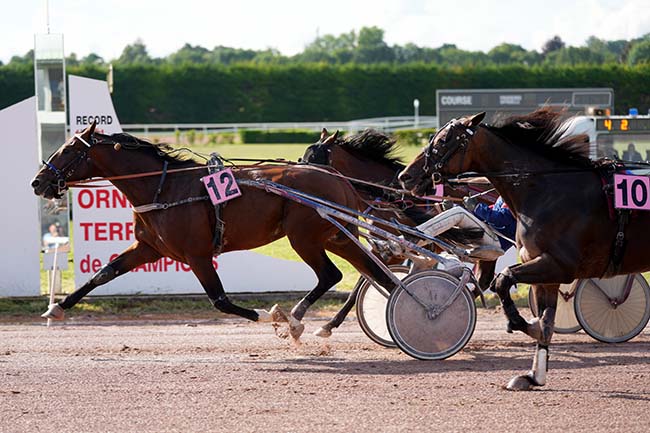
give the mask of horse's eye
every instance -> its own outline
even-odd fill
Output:
[[[70,148],[66,148],[68,147],[64,148],[62,151],[62,154],[66,154],[70,152]]]

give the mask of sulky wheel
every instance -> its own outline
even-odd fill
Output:
[[[371,340],[385,347],[396,347],[389,333],[386,323],[386,309],[389,293],[384,289],[361,276],[357,284],[359,288],[356,301],[356,307],[357,319],[362,330]],[[392,265],[388,267],[399,279],[403,279],[409,273],[410,267],[402,265]]]
[[[627,341],[639,334],[645,327],[650,317],[650,288],[644,277],[639,274],[634,274],[629,278],[633,278],[629,295],[625,298],[627,275],[622,275],[606,279],[583,279],[576,289],[575,304],[575,313],[578,321],[586,333],[600,341],[610,343],[618,343]]]
[[[574,309],[575,291],[576,287],[581,280],[576,280],[569,284],[562,284],[559,288],[555,321],[554,332],[561,334],[567,334],[574,333],[580,330],[581,326],[577,320]],[[528,296],[529,306],[533,315],[537,318],[538,314],[532,290],[529,290]]]
[[[476,322],[476,309],[473,297],[464,286],[458,291],[459,279],[443,271],[429,270],[409,275],[403,281],[406,290],[400,287],[395,289],[389,299],[387,309],[387,323],[390,334],[397,346],[408,355],[421,360],[440,360],[452,356],[464,347],[473,333]]]

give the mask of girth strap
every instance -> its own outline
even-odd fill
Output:
[[[215,230],[212,243],[213,245],[213,253],[216,255],[220,254],[223,247],[223,236],[225,228],[225,224],[221,217],[221,208],[228,202],[221,204],[214,204],[215,216]],[[208,171],[210,175],[221,170],[224,168],[223,162],[220,156],[217,152],[210,153],[210,159],[208,162]]]
[[[625,249],[627,242],[625,238],[625,229],[628,222],[629,222],[630,210],[624,209],[617,209],[618,221],[618,227],[616,237],[615,236],[612,252],[612,257],[606,273],[612,275],[617,274],[620,268],[625,253]]]

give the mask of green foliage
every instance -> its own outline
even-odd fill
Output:
[[[242,143],[313,143],[318,140],[319,134],[313,131],[305,130],[242,130],[240,133],[240,138]]]
[[[196,136],[196,132],[194,129],[190,129],[190,130],[186,132],[186,136],[187,142],[191,145],[195,143]]]
[[[419,129],[411,129],[397,130],[392,133],[393,136],[397,142],[399,144],[403,146],[423,146],[427,144],[429,136],[435,132],[435,128],[421,128]]]
[[[633,45],[629,52],[628,57],[628,63],[631,65],[635,65],[644,63],[646,64],[650,64],[650,40],[643,40]]]

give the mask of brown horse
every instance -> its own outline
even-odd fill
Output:
[[[593,162],[588,157],[588,136],[565,136],[566,124],[562,122],[562,113],[546,109],[541,109],[528,115],[512,117],[495,126],[482,125],[483,113],[453,121],[440,130],[427,147],[398,177],[404,186],[419,192],[431,187],[432,179],[440,180],[466,172],[474,172],[489,178],[517,218],[516,240],[522,263],[509,267],[495,278],[491,286],[500,298],[508,321],[508,330],[523,331],[537,341],[536,353],[531,371],[510,381],[507,389],[521,390],[544,385],[546,377],[548,346],[551,342],[559,283],[568,283],[576,279],[635,273],[650,270],[647,247],[650,242],[650,213],[642,212],[623,227],[610,214],[608,202],[603,190],[601,173],[606,161]],[[532,284],[539,318],[528,322],[521,317],[510,297],[508,288],[514,283]],[[626,248],[622,261],[616,239],[623,236]]]
[[[286,235],[295,251],[316,273],[318,284],[294,309],[294,318],[299,322],[310,305],[343,277],[341,273],[325,254],[326,248],[347,260],[360,271],[392,290],[394,285],[370,258],[314,210],[249,184],[241,185],[242,196],[230,201],[222,210],[220,218],[225,223],[221,245],[214,245],[216,213],[211,203],[205,200],[206,192],[199,178],[207,174],[206,166],[195,161],[179,158],[165,146],[155,145],[126,134],[103,135],[95,132],[93,124],[82,133],[72,138],[55,152],[36,175],[31,184],[36,194],[48,198],[60,197],[69,182],[99,177],[109,179],[137,207],[157,202],[179,205],[148,212],[134,212],[136,242],[100,270],[84,285],[58,303],[51,305],[44,317],[61,319],[65,309],[69,309],[93,289],[143,264],[167,257],[189,265],[215,307],[224,312],[238,315],[254,321],[271,319],[267,312],[238,307],[229,301],[212,263],[213,253],[250,249],[265,245]],[[322,170],[298,166],[255,166],[233,170],[237,179],[250,182],[269,180],[306,192],[357,210],[362,210],[364,204],[349,183]],[[165,175],[130,177],[135,174],[162,171],[168,171]],[[293,323],[294,336],[299,336],[302,331],[301,323]]]
[[[397,177],[405,167],[396,155],[396,141],[388,135],[371,129],[345,138],[339,137],[338,131],[331,135],[323,128],[319,141],[309,146],[300,160],[305,163],[334,168],[343,175],[350,178],[357,191],[369,202],[377,200],[383,204],[377,203],[379,210],[367,208],[373,215],[389,220],[395,218],[402,224],[414,226],[429,220],[437,212],[431,203],[411,197],[403,201],[401,195],[391,190],[400,187]],[[359,284],[357,284],[338,313],[315,333],[320,337],[330,337],[332,329],[337,328],[343,321],[355,303]],[[496,261],[480,261],[477,267],[477,276],[481,290],[487,289],[494,276]],[[446,193],[453,198],[461,199],[465,196],[482,192],[482,188],[461,185],[448,187]],[[440,236],[446,242],[457,244],[473,241],[472,237],[459,230],[453,230]],[[484,202],[493,203],[497,198],[486,194],[478,197]],[[423,204],[432,209],[427,212],[420,209],[419,204]],[[369,182],[378,186],[357,182],[353,179]],[[386,207],[394,204],[394,208]],[[381,186],[389,187],[384,190]]]

